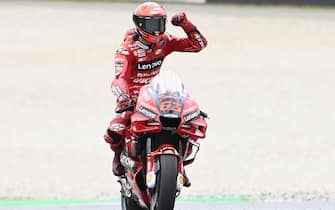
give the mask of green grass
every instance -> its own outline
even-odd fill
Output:
[[[0,207],[21,206],[51,206],[74,205],[97,204],[119,203],[121,199],[115,198],[117,199],[103,200],[91,200],[73,199],[69,200],[65,199],[49,199],[45,200],[33,199],[11,199],[1,198],[0,201]],[[247,202],[254,201],[255,199],[251,197],[247,196],[224,196],[222,197],[195,197],[177,198],[177,202]]]

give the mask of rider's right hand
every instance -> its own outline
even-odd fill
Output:
[[[132,101],[129,95],[128,94],[124,94],[120,96],[117,99],[117,106],[115,110],[115,112],[119,113],[127,110],[132,105]]]
[[[171,20],[171,23],[176,26],[181,26],[184,30],[187,33],[195,29],[195,27],[187,17],[185,12],[181,12],[183,13],[179,13],[173,16]]]

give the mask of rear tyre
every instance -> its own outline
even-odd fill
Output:
[[[157,183],[156,194],[157,192],[157,200],[156,205],[154,209],[157,210],[172,210],[174,209],[176,194],[177,170],[178,166],[178,164],[177,157],[172,155],[162,155],[160,158],[160,169],[158,178]]]

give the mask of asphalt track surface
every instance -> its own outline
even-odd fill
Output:
[[[301,8],[212,5],[189,5],[167,4],[168,16],[181,11],[186,11],[190,18],[208,38],[209,46],[199,54],[175,53],[165,59],[162,70],[173,70],[179,74],[187,87],[198,100],[201,107],[210,114],[208,137],[201,142],[200,153],[193,165],[187,169],[192,182],[192,188],[183,190],[182,197],[245,195],[265,200],[335,200],[335,140],[334,126],[335,122],[335,80],[335,11],[330,9],[305,9]],[[111,199],[119,196],[119,186],[111,170],[112,155],[102,136],[112,116],[115,101],[109,87],[114,74],[113,56],[122,39],[126,29],[132,27],[131,14],[137,3],[90,3],[27,1],[0,1],[0,120],[0,199],[28,198],[33,199]],[[177,208],[193,205],[200,208],[209,205],[221,209],[225,206],[248,207],[252,203],[179,203]],[[302,203],[259,204],[274,208],[278,205],[306,208],[310,205],[317,209],[333,207],[333,203]],[[168,24],[168,32],[178,36],[186,36],[180,29]],[[47,206],[50,208],[87,208],[86,206]],[[34,206],[21,208],[46,208]]]
[[[175,206],[174,210],[334,210],[335,206],[335,201],[329,202],[326,201],[322,202],[318,201],[300,202],[294,202],[248,202],[244,203],[216,202],[201,202],[203,203],[195,202],[196,203],[188,202],[177,202]],[[13,210],[120,210],[120,204],[116,203],[112,204],[100,204],[80,205],[40,206],[32,206],[10,207],[4,207],[0,209]]]

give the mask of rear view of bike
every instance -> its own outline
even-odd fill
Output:
[[[126,168],[126,174],[120,178],[122,201],[122,210],[144,209],[157,210],[173,210],[176,196],[180,194],[184,184],[185,166],[193,162],[199,149],[198,139],[205,137],[207,126],[205,119],[208,116],[200,110],[196,102],[185,89],[180,79],[172,72],[161,72],[160,75],[156,76],[150,84],[142,87],[137,102],[136,106],[131,117],[131,123],[126,133],[125,146],[121,156],[121,164]]]

